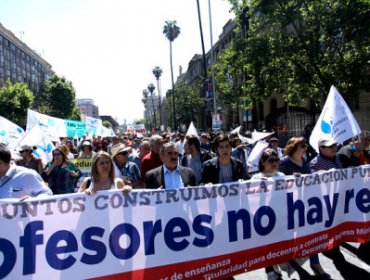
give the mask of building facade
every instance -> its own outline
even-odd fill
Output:
[[[99,110],[98,106],[96,106],[93,99],[86,98],[84,99],[77,99],[77,106],[79,107],[80,111],[83,115],[95,118],[99,118]]]
[[[0,24],[0,87],[4,85],[5,81],[9,78],[12,83],[21,82],[26,83],[31,91],[36,95],[39,93],[44,82],[46,80],[54,73],[50,64],[24,43],[19,39],[10,31]]]

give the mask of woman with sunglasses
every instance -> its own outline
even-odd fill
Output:
[[[302,137],[293,137],[288,140],[284,150],[285,156],[281,160],[279,165],[278,170],[286,175],[290,175],[299,176],[303,174],[308,174],[312,173],[310,166],[306,158],[306,153],[308,147],[304,138]],[[320,264],[319,258],[320,257],[316,254],[309,257],[310,261],[310,266],[313,271],[316,275],[320,276],[320,279],[330,279],[330,275],[325,272]],[[294,268],[298,268],[297,263],[293,261],[289,262]],[[295,270],[299,273],[307,273],[303,269]]]
[[[104,151],[101,151],[96,153],[92,159],[91,177],[85,178],[80,187],[79,192],[84,192],[90,195],[94,195],[97,191],[108,190],[121,189],[125,192],[131,191],[131,186],[125,185],[121,178],[115,177],[115,173],[112,160],[109,154]]]
[[[48,184],[50,189],[52,190],[53,194],[60,194],[73,193],[78,179],[81,175],[81,171],[72,163],[69,160],[60,147],[54,149],[52,153],[53,157],[52,161],[46,166],[46,174],[48,178]]]
[[[270,148],[268,148],[263,152],[259,161],[259,173],[254,174],[251,179],[253,180],[258,179],[266,179],[270,177],[283,176],[284,176],[284,173],[277,171],[278,166],[279,164],[279,160],[278,153],[274,150]],[[279,280],[283,279],[280,271],[278,267],[279,266],[270,266],[265,268],[265,271],[267,275],[268,279],[274,279]]]

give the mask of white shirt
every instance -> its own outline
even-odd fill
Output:
[[[5,198],[20,198],[24,196],[29,196],[34,197],[42,195],[47,196],[52,195],[51,191],[46,185],[39,174],[34,170],[19,166],[11,165],[9,169],[5,175],[0,177],[0,199]]]

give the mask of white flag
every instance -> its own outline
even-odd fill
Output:
[[[59,137],[66,137],[67,133],[65,123],[63,119],[53,117],[39,113],[28,108],[27,113],[27,124],[26,131],[30,130],[32,128],[37,124],[40,126],[53,141],[59,141]]]
[[[193,135],[197,136],[198,139],[199,137],[197,130],[194,125],[193,122],[191,122],[186,133],[186,137],[188,135]]]
[[[10,148],[14,148],[23,136],[24,134],[24,130],[20,127],[19,126],[3,117],[0,116],[0,143],[4,143],[5,144]]]
[[[318,141],[323,138],[327,139],[331,139],[340,144],[349,139],[360,134],[361,132],[360,128],[357,122],[348,106],[340,94],[334,86],[331,86],[331,88],[323,109],[317,122],[312,132],[309,142],[314,149],[319,153]]]
[[[28,131],[27,131],[23,138],[18,142],[16,147],[20,147],[23,145],[36,146],[38,150],[34,150],[33,152],[37,157],[41,158],[44,163],[50,162],[52,159],[52,152],[55,147],[50,139],[45,133],[41,127],[37,124]]]
[[[268,146],[269,145],[267,142],[263,141],[258,141],[251,152],[249,156],[247,164],[248,164],[249,168],[249,172],[257,172],[258,170],[258,164],[262,154]]]

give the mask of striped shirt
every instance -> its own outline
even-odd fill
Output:
[[[315,158],[311,160],[310,165],[312,171],[329,170],[335,168],[342,168],[342,165],[337,155],[334,159],[333,159],[326,157],[320,154],[318,154]]]

